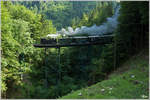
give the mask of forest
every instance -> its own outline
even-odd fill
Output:
[[[115,69],[120,68],[121,65],[131,57],[135,55],[145,48],[148,49],[149,45],[149,1],[123,1],[119,2],[113,1],[1,1],[1,59],[2,57],[1,66],[1,94],[2,98],[15,99],[38,99],[56,99],[68,94],[72,92],[92,85],[107,79],[109,74],[113,72]],[[112,43],[101,45],[96,45],[73,47],[62,47],[59,56],[57,48],[48,48],[46,52],[44,48],[36,48],[32,45],[40,43],[40,39],[50,34],[56,34],[64,29],[66,31],[70,32],[68,27],[72,27],[72,30],[78,29],[82,30],[96,27],[99,31],[98,32],[105,32],[104,30],[98,29],[103,26],[107,25],[107,21],[109,26],[106,32],[114,35]],[[60,55],[60,65],[59,66],[58,59]],[[118,9],[118,14],[116,14],[116,9]],[[45,73],[47,75],[45,78]]]

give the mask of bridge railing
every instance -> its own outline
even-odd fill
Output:
[[[42,47],[40,48],[49,47],[49,48],[52,47],[50,48],[55,47],[63,47],[67,46],[65,47],[72,46],[81,46],[92,45],[107,44],[111,43],[113,39],[114,35],[105,35],[101,36],[82,36],[78,37],[80,36],[75,37],[71,37],[61,38],[57,40],[58,39],[51,38],[53,39],[48,39],[42,38],[40,42],[40,44],[34,44],[35,47]]]

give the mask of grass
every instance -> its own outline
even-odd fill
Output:
[[[61,99],[148,99],[149,97],[149,65],[148,54],[141,52],[141,53],[135,56],[130,59],[125,63],[118,69],[110,75],[108,80],[105,80],[89,87],[84,88],[80,90],[75,91],[67,95],[60,98]]]

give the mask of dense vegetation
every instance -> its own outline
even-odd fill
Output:
[[[61,99],[117,99],[148,99],[149,97],[149,81],[149,63],[148,54],[148,50],[142,50],[139,54],[135,55],[129,59],[118,69],[111,74],[110,74],[108,79],[91,86],[84,88],[81,89],[76,91],[72,91],[72,92],[60,98]]]
[[[66,28],[67,26],[71,26],[72,19],[76,19],[76,23],[77,21],[78,23],[77,19],[78,21],[82,16],[83,13],[87,13],[89,12],[96,7],[96,4],[100,2],[90,1],[92,2],[77,1],[73,2],[75,1],[65,1],[67,2],[59,1],[60,2],[52,1],[53,2],[46,1],[42,2],[44,1],[20,1],[16,2],[16,1],[12,3],[17,4],[19,4],[23,5],[29,9],[35,12],[35,13],[42,14],[42,15],[44,18],[52,20],[54,25],[57,29],[58,30],[60,30],[62,28]]]
[[[78,47],[61,48],[61,52],[60,56],[61,58],[60,63],[61,69],[59,68],[58,63],[58,52],[57,48],[47,50],[46,55],[43,49],[34,48],[33,45],[35,43],[39,43],[40,38],[46,36],[47,34],[54,33],[63,27],[71,26],[74,28],[83,26],[92,26],[93,24],[100,25],[107,20],[105,19],[111,16],[115,13],[113,7],[118,3],[114,2],[71,2],[41,2],[37,1],[29,2],[11,2],[5,1],[1,2],[2,8],[2,13],[1,17],[2,23],[1,29],[2,29],[2,84],[2,94],[3,98],[57,98],[61,96],[65,95],[70,92],[96,83],[105,79],[108,75],[108,74],[114,70],[114,67],[119,67],[125,60],[138,52],[143,48],[148,48],[148,25],[149,27],[148,18],[148,2],[121,2],[120,4],[121,6],[119,19],[119,24],[117,30],[113,34],[117,35],[114,39],[116,45],[112,44],[107,44],[102,46],[98,46]],[[47,74],[47,79],[45,78],[45,74]],[[117,63],[113,61],[116,59]]]
[[[121,2],[120,16],[118,20],[119,20],[120,24],[119,23],[116,36],[117,46],[117,59],[118,61],[116,62],[120,62],[120,63],[130,56],[135,54],[142,50],[144,47],[148,48],[149,32],[149,16],[148,11],[149,9],[148,2],[136,2],[136,3],[132,1],[133,2]]]

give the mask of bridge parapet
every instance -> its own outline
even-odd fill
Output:
[[[112,43],[114,35],[104,35],[102,36],[82,36],[78,37],[80,36],[74,37],[66,37],[58,39],[43,39],[45,38],[41,39],[41,40],[40,44],[34,44],[34,47],[45,48],[49,48],[62,47],[77,46],[82,46],[95,45],[99,45]]]

